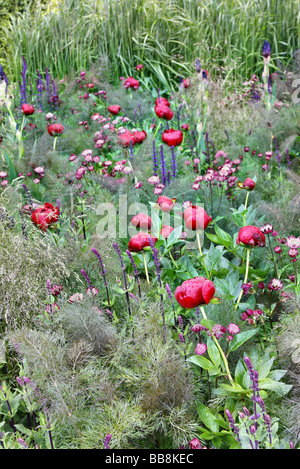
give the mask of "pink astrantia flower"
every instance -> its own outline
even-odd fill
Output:
[[[290,248],[292,249],[289,249],[288,253],[289,257],[295,258],[294,257],[298,256],[298,250],[294,248]]]
[[[265,234],[271,233],[273,230],[273,226],[270,224],[266,224],[260,227],[260,231]]]
[[[37,174],[41,174],[45,172],[44,168],[42,167],[38,167],[34,168],[34,170]]]
[[[191,327],[193,328],[191,328],[194,333],[198,333],[201,332],[205,330],[206,330],[208,329],[204,327],[204,326],[200,324],[196,324]]]
[[[289,236],[286,241],[286,246],[292,249],[296,249],[300,248],[300,237]]]
[[[76,293],[72,295],[68,300],[69,303],[77,303],[81,301],[82,301],[83,297],[83,294],[81,293]]]
[[[283,284],[281,280],[280,279],[276,279],[274,278],[268,283],[267,288],[270,290],[277,291],[282,289],[283,288]]]
[[[148,183],[153,184],[154,184],[154,185],[159,183],[160,182],[160,178],[157,176],[151,176],[148,180],[147,179]]]
[[[218,339],[219,339],[223,336],[226,331],[226,328],[225,328],[219,324],[215,324],[212,329],[212,332],[214,336]],[[208,335],[211,335],[209,332]]]
[[[240,330],[239,326],[233,323],[230,323],[227,328],[227,332],[228,330],[229,334],[234,335],[238,334],[240,331]]]
[[[153,191],[154,194],[157,195],[163,194],[162,193],[163,189],[159,187],[155,187],[155,189]]]
[[[207,349],[207,348],[206,344],[202,343],[198,343],[195,349],[195,353],[198,355],[204,355],[206,353]]]

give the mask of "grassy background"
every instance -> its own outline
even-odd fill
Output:
[[[49,0],[47,11],[42,7],[28,8],[15,16],[11,16],[9,24],[4,25],[4,35],[7,40],[5,47],[5,54],[2,62],[11,78],[16,79],[19,75],[21,67],[21,56],[24,55],[32,73],[47,67],[55,78],[62,78],[72,70],[78,70],[89,66],[90,62],[104,56],[108,58],[111,68],[111,81],[117,83],[120,76],[135,73],[134,66],[141,62],[151,73],[156,85],[169,88],[170,83],[178,82],[179,75],[187,76],[192,67],[195,58],[199,57],[203,66],[213,74],[217,73],[232,81],[238,75],[247,78],[257,71],[257,66],[261,59],[261,50],[264,39],[272,43],[272,55],[274,67],[281,64],[291,65],[294,52],[300,47],[300,5],[298,0],[290,0],[286,2],[279,0],[97,0],[54,0]]]

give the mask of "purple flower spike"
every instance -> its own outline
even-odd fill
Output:
[[[110,306],[110,299],[109,294],[108,285],[105,274],[106,272],[100,253],[93,247],[92,246],[91,250],[96,256],[99,262],[100,268],[101,273],[106,291],[108,306]]]
[[[104,444],[104,449],[111,449],[109,445],[110,441],[112,437],[113,436],[109,434],[105,437]]]
[[[162,184],[164,184],[165,186],[167,178],[166,171],[165,157],[163,149],[163,145],[161,145],[160,150],[160,155],[161,173],[161,178]]]
[[[172,177],[175,178],[176,178],[177,174],[177,167],[176,156],[174,146],[172,146],[171,149],[171,153],[172,157],[171,161],[172,171]]]
[[[271,56],[271,44],[269,42],[265,40],[263,44],[263,46],[262,53],[265,58],[267,58]]]
[[[85,279],[89,286],[90,291],[92,292],[94,288],[92,284],[90,279],[84,269],[81,269],[81,273]]]
[[[156,149],[155,144],[155,139],[153,139],[152,153],[153,157],[153,175],[156,176],[157,176],[158,166],[158,162]]]

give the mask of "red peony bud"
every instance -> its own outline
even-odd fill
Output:
[[[116,115],[120,112],[121,108],[121,106],[117,105],[112,105],[108,107],[108,111],[112,114]]]
[[[165,118],[166,120],[170,120],[172,119],[174,114],[172,110],[171,110],[169,106],[162,104],[158,104],[160,105],[155,106],[155,111],[156,115],[160,118]]]
[[[245,189],[249,191],[252,191],[255,187],[255,181],[250,178],[246,178],[244,182],[243,183],[239,182],[237,184],[239,188]]]
[[[143,213],[140,213],[136,215],[131,219],[131,224],[141,229],[150,230],[151,228],[151,217]]]
[[[168,225],[162,225],[161,234],[165,239],[168,239],[169,236],[173,230],[173,227],[172,227]]]
[[[184,308],[194,308],[200,305],[204,304],[208,304],[213,297],[215,292],[215,287],[213,283],[209,280],[203,277],[196,277],[189,280],[184,281],[180,286],[176,288],[175,293],[175,297],[178,303]]]
[[[175,198],[171,199],[165,196],[160,196],[157,201],[158,204],[160,208],[163,212],[170,212],[173,208],[176,202],[176,200]]]
[[[169,129],[163,132],[162,137],[163,142],[164,142],[169,146],[177,146],[181,144],[183,139],[183,132],[180,130],[175,130],[172,128],[173,129]]]
[[[64,130],[64,129],[63,125],[57,123],[53,123],[55,124],[48,125],[47,129],[49,134],[50,135],[55,137],[62,134]]]
[[[21,109],[24,115],[31,115],[35,112],[35,108],[31,105],[24,103],[26,104],[23,104]]]
[[[191,206],[190,206],[184,210],[183,216],[185,223],[186,228],[190,230],[194,230],[205,229],[212,220],[212,219],[206,212],[202,207],[193,205]]]
[[[170,106],[170,101],[169,103],[168,99],[162,97],[158,97],[155,102],[156,107],[157,106],[161,105]]]
[[[130,239],[128,247],[130,252],[140,252],[146,247],[150,247],[149,238],[150,235],[148,233],[140,232],[139,233],[135,235]],[[157,238],[151,236],[151,238],[155,244],[157,240]]]
[[[255,226],[247,226],[240,229],[236,242],[239,246],[241,244],[243,245],[252,247],[257,246],[264,246],[265,244],[265,238],[264,234],[260,231],[260,229]]]

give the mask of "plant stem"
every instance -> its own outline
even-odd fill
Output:
[[[148,286],[149,285],[150,285],[149,277],[148,272],[147,264],[146,261],[145,252],[142,253],[143,257],[145,272]]]
[[[198,246],[199,251],[201,258],[203,254],[202,253],[200,237],[199,232],[196,232],[197,241],[198,245]],[[201,260],[202,263],[206,272],[207,277],[209,280],[210,276],[209,274],[204,260]]]
[[[158,122],[157,123],[154,135],[154,139],[155,139],[158,132],[161,127],[161,122],[160,121]]]
[[[215,217],[216,217],[218,216],[221,205],[223,194],[223,190],[224,186],[222,185],[220,198],[219,201],[218,207]]]
[[[171,253],[171,249],[169,252],[169,254],[171,259],[176,269],[178,269],[178,266],[173,257]]]
[[[161,232],[163,224],[164,216],[164,212],[162,212],[161,222],[160,225],[160,229],[158,235],[158,240],[160,240]]]
[[[212,185],[210,180],[209,185],[210,192],[211,208],[211,214],[212,218],[214,218],[213,215],[213,200]]]
[[[246,269],[244,281],[244,284],[246,284],[248,279],[249,268],[250,254],[250,250],[249,248],[245,248],[247,249],[246,265]],[[235,311],[237,310],[238,306],[239,303],[241,299],[243,294],[243,290],[241,290],[239,297],[235,306]]]
[[[221,356],[223,360],[224,364],[227,374],[229,380],[232,385],[235,386],[235,384],[232,378],[229,368],[227,359],[218,341],[214,335],[213,332],[211,335],[216,345],[219,350]],[[203,307],[201,306],[200,305],[200,309],[204,319],[207,319],[207,317]]]
[[[245,202],[245,210],[247,210],[247,206],[249,197],[249,193],[251,192],[247,191]],[[244,216],[244,226],[246,226],[246,216]]]

